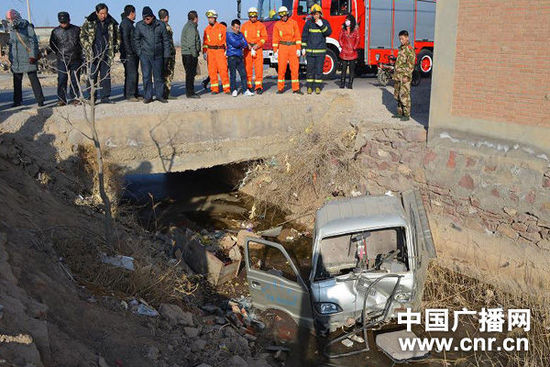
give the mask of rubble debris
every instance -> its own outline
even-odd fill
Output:
[[[191,327],[185,327],[184,330],[186,336],[190,338],[195,338],[199,336],[200,332],[201,331],[197,328]]]
[[[245,239],[248,237],[257,238],[261,237],[259,235],[251,231],[245,230],[240,230],[237,234],[237,245],[242,248],[244,248],[245,244]]]
[[[160,304],[159,311],[163,318],[165,318],[172,327],[178,325],[182,325],[186,327],[191,327],[195,326],[194,324],[193,317],[192,313],[188,312],[184,312],[179,306],[172,304]]]
[[[102,356],[99,356],[98,361],[98,367],[109,367],[109,366],[105,360]]]
[[[116,267],[123,268],[127,270],[133,271],[135,270],[134,263],[134,258],[132,257],[120,255],[112,256],[108,256],[104,253],[102,253],[101,256],[101,261],[104,263],[109,264]]]
[[[278,226],[262,231],[258,232],[258,234],[264,237],[278,237],[280,234],[283,228],[283,226]]]
[[[231,260],[235,262],[236,261],[240,262],[242,259],[242,255],[238,246],[235,245],[234,247],[230,249],[228,255]]]
[[[237,244],[237,239],[233,236],[229,234],[225,234],[219,241],[219,244],[222,249],[227,250],[231,249],[233,247]]]
[[[195,272],[206,275],[208,281],[215,286],[222,284],[232,279],[237,276],[241,261],[242,260],[233,261],[228,257],[225,259],[219,259],[224,255],[228,256],[222,251],[217,251],[214,253],[200,241],[192,237],[184,248],[183,253],[183,258],[191,267]]]
[[[135,311],[135,313],[139,314],[140,315],[154,317],[159,316],[159,313],[153,308],[144,304],[140,303],[137,307]]]
[[[230,358],[228,362],[228,366],[233,367],[248,367],[248,363],[241,357],[237,355],[236,355],[231,358]]]
[[[154,346],[150,346],[147,350],[147,358],[155,361],[159,359],[160,353],[160,352],[158,348]]]
[[[216,313],[219,314],[223,314],[223,312],[218,306],[210,304],[206,304],[201,306],[201,309],[206,312],[212,314]]]
[[[144,301],[140,299],[140,300],[133,299],[127,304],[130,308],[131,312],[144,316],[155,317],[159,316],[159,314],[154,308],[150,306]]]
[[[301,236],[301,233],[297,230],[293,228],[284,228],[281,232],[277,237],[277,240],[281,242],[292,242]]]

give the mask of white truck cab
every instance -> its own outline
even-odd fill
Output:
[[[430,229],[420,194],[416,191],[408,191],[398,196],[366,196],[330,201],[317,211],[313,241],[310,274],[302,274],[283,246],[279,244],[256,238],[247,238],[245,248],[245,260],[252,304],[259,310],[277,310],[285,312],[299,325],[313,328],[323,336],[342,326],[350,326],[370,320],[382,321],[396,316],[396,311],[404,311],[407,307],[418,309],[420,305],[429,261],[436,256]]]

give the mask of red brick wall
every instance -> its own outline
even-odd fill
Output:
[[[550,0],[459,0],[459,7],[452,111],[452,115],[487,120],[509,122],[550,127]]]

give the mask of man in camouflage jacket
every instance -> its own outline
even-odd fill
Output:
[[[101,98],[101,103],[113,103],[110,101],[111,87],[111,80],[110,71],[115,55],[118,51],[119,45],[119,37],[118,24],[114,18],[109,14],[107,5],[101,3],[96,6],[96,11],[90,14],[86,19],[81,28],[80,39],[84,54],[87,66],[92,68],[91,73],[91,81],[97,88],[98,75],[100,80]]]
[[[170,99],[171,83],[174,77],[176,56],[176,51],[173,39],[173,30],[169,24],[169,12],[165,9],[161,9],[158,13],[159,19],[165,24],[167,33],[170,41],[170,56],[167,61],[163,72],[164,80],[164,99]]]
[[[394,96],[397,102],[397,114],[392,117],[399,118],[403,121],[407,121],[410,119],[411,105],[410,89],[411,87],[412,74],[415,66],[415,60],[416,58],[414,48],[410,45],[408,32],[404,30],[399,33],[399,38],[401,43],[395,65],[395,69],[393,77],[394,81]]]

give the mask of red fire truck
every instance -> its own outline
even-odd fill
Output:
[[[412,44],[416,51],[418,67],[423,76],[429,75],[432,69],[433,61],[435,10],[435,0],[258,0],[259,17],[266,25],[268,31],[269,39],[264,48],[264,62],[276,68],[277,62],[273,55],[271,40],[273,27],[278,18],[277,11],[280,6],[285,6],[289,9],[292,19],[296,20],[302,29],[308,17],[308,12],[313,4],[320,4],[323,10],[323,17],[330,22],[333,32],[331,36],[327,38],[327,53],[324,65],[324,75],[326,79],[334,78],[338,68],[338,56],[341,49],[338,41],[343,22],[350,12],[356,18],[359,28],[362,46],[359,52],[359,72],[375,68],[379,62],[387,61],[389,55],[397,55],[399,44],[398,34],[400,30],[408,30]],[[302,56],[301,63],[306,63]]]

